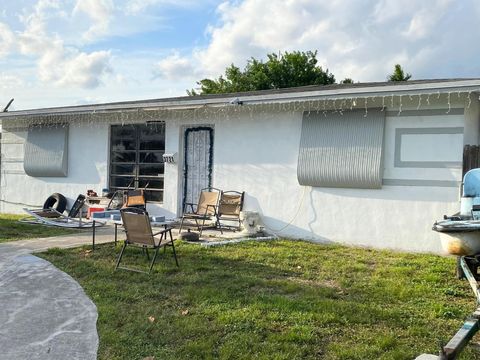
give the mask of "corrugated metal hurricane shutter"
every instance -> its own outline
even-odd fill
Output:
[[[382,182],[382,161],[385,115],[382,111],[375,109],[369,109],[366,117],[364,111],[355,110],[351,111],[344,111],[343,114],[330,112],[326,113],[320,112],[305,113],[303,119],[297,173],[298,180],[301,185],[319,187],[366,188],[381,188]]]
[[[68,173],[68,126],[61,124],[57,126],[30,126],[28,130],[27,141],[25,142],[24,169],[27,175],[35,177],[66,177]]]

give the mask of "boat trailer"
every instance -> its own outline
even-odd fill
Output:
[[[441,360],[452,360],[457,359],[461,352],[473,337],[480,329],[480,275],[478,272],[480,265],[480,254],[475,254],[477,255],[459,257],[458,263],[459,267],[457,270],[459,278],[466,278],[468,281],[476,297],[477,308],[464,322],[462,326],[457,332],[448,342],[445,346],[442,346],[438,356],[423,354],[416,358],[416,360],[432,360],[436,359]]]
[[[460,211],[452,216],[444,216],[444,220],[435,222],[432,229],[440,234],[443,250],[452,255],[457,255],[457,278],[462,279],[467,279],[474,293],[476,300],[476,310],[467,318],[462,326],[446,345],[441,347],[439,355],[423,354],[416,358],[416,360],[451,360],[456,359],[475,334],[480,330],[480,276],[479,272],[480,264],[480,168],[475,168],[470,170],[464,175],[462,185],[462,195],[460,203]]]

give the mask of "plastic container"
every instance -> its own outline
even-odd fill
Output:
[[[105,208],[103,207],[99,207],[91,206],[88,208],[87,217],[87,218],[91,218],[93,213],[100,213],[96,215],[95,218],[104,218],[105,216]]]
[[[121,219],[121,215],[119,214],[111,214],[110,217],[111,220],[114,221],[120,221]]]
[[[151,216],[150,218],[151,222],[158,223],[165,222],[165,216]]]

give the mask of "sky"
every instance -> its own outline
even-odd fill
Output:
[[[416,79],[480,77],[480,0],[226,0],[0,0],[0,109],[15,97],[11,110],[170,97],[186,95],[186,90],[197,87],[196,80],[220,76],[231,63],[243,67],[249,58],[264,59],[267,54],[289,51],[317,51],[319,65],[333,73],[338,81],[348,77],[357,82],[384,81],[397,62]]]

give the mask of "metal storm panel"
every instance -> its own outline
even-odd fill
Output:
[[[27,139],[24,150],[24,169],[26,174],[33,177],[66,177],[68,173],[68,125],[63,124],[43,126],[41,125],[30,126],[28,129]]]
[[[362,188],[378,189],[382,187],[382,160],[385,117],[385,113],[376,109],[368,109],[368,113],[363,110],[357,110],[338,112],[306,112],[303,117],[297,172],[297,177],[300,185],[319,187]]]

